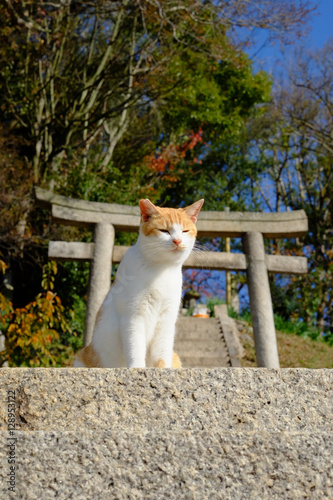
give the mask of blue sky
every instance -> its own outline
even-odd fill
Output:
[[[333,37],[333,0],[319,0],[317,9],[318,15],[314,16],[310,24],[312,30],[306,38],[307,44],[310,47],[318,48],[322,47],[329,38]]]
[[[318,49],[324,46],[328,39],[333,37],[333,0],[316,0],[317,8],[309,23],[309,32],[303,37],[296,41],[297,46],[303,46],[307,49]],[[277,70],[282,70],[287,60],[293,57],[294,46],[281,47],[278,43],[261,48],[263,37],[259,32],[257,35],[257,44],[248,51],[249,54],[255,63],[255,69],[263,69],[268,72],[273,73]]]

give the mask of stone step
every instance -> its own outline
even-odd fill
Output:
[[[228,355],[220,356],[213,356],[209,357],[205,355],[201,356],[196,353],[192,354],[191,352],[186,355],[181,355],[181,363],[183,368],[217,368],[230,367],[230,361]]]
[[[174,348],[178,353],[182,352],[187,354],[190,352],[194,352],[203,355],[214,355],[227,354],[226,348],[225,344],[222,339],[213,340],[208,341],[204,340],[190,340],[176,339],[174,344]]]
[[[213,329],[200,331],[201,330],[193,330],[189,328],[185,328],[179,329],[177,326],[176,333],[176,340],[187,340],[191,341],[202,340],[210,341],[212,340],[221,339],[222,335],[221,331],[216,328]]]
[[[220,331],[220,326],[218,320],[215,318],[201,318],[183,317],[179,318],[176,324],[176,330],[178,335],[181,331],[183,333],[192,332],[190,333],[195,334],[200,338],[204,338],[208,335],[215,332]]]
[[[23,500],[48,499],[68,499],[83,500],[90,499],[189,500],[215,499],[219,500],[270,499],[331,499],[333,491],[332,467],[333,445],[333,434],[327,431],[313,432],[309,430],[297,431],[225,431],[209,432],[205,430],[191,431],[145,431],[141,433],[130,430],[94,430],[80,429],[76,431],[64,430],[17,432],[17,459],[18,465],[15,475],[16,491],[12,496],[4,487],[3,498],[19,498]],[[2,485],[6,485],[8,466],[3,459],[0,474]],[[2,431],[2,451],[7,447],[6,433]]]
[[[177,327],[180,328],[190,329],[193,331],[197,331],[201,332],[203,330],[214,330],[219,321],[215,318],[195,318],[192,316],[180,316],[177,321]]]
[[[201,318],[183,317],[178,319],[177,328],[177,333],[174,346],[174,350],[177,352],[181,359],[182,367],[187,368],[197,368],[230,367],[231,364],[226,344],[222,333],[220,324],[218,320],[214,318],[209,318],[205,319]]]
[[[200,358],[204,358],[208,360],[206,361],[213,360],[223,358],[229,359],[229,358],[226,351],[218,350],[220,351],[212,352],[210,351],[202,352],[193,348],[186,351],[184,351],[184,353],[181,359],[183,359],[186,357]],[[191,366],[194,368],[197,366]],[[179,351],[177,352],[181,352],[183,351]],[[209,365],[208,368],[210,367]]]

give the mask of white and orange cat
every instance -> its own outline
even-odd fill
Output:
[[[196,224],[198,214],[203,204],[203,199],[185,208],[174,209],[156,207],[148,200],[140,200],[141,220],[138,241],[127,252],[119,266],[114,284],[106,297],[98,315],[91,344],[80,351],[75,358],[74,367],[127,367],[131,368],[152,367],[181,367],[179,357],[173,351],[175,328],[181,299],[182,283],[182,265],[192,251],[197,233]]]

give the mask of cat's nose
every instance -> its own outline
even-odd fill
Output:
[[[173,239],[173,243],[175,243],[177,247],[181,244],[182,240],[180,239]]]

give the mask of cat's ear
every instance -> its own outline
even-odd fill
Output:
[[[158,209],[147,199],[141,199],[139,203],[140,207],[141,217],[141,221],[143,222],[147,222],[150,218],[153,215],[158,213]]]
[[[189,216],[192,221],[192,222],[196,223],[199,212],[204,202],[204,199],[202,199],[198,201],[189,206],[184,209],[185,213]]]

